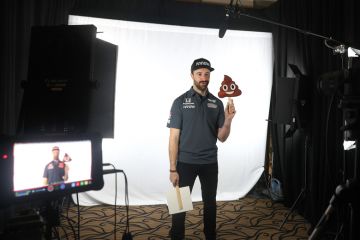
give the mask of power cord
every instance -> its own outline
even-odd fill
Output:
[[[329,105],[327,111],[325,127],[325,156],[326,164],[325,169],[329,174],[331,176],[336,176],[336,174],[334,174],[330,168],[329,157],[329,151],[328,147],[329,143],[328,137],[329,133],[329,126],[330,118],[332,107],[334,103],[336,95],[336,93],[332,94],[330,100]],[[332,178],[331,179],[335,185],[335,183],[336,179]]]
[[[125,182],[125,197],[126,217],[126,224],[125,231],[122,237],[122,240],[133,240],[132,235],[130,231],[129,224],[129,206],[128,187],[128,182],[127,177],[124,171],[122,170],[116,169],[114,165],[110,163],[103,163],[103,166],[111,166],[114,168],[110,170],[103,170],[103,173],[106,174],[115,173],[115,189],[116,187],[115,194],[115,210],[114,208],[115,215],[114,234],[114,239],[116,239],[116,209],[117,189],[117,173],[119,172],[123,173]]]
[[[117,185],[117,172],[115,171],[116,169],[114,165],[110,163],[104,163],[103,166],[111,166],[113,169],[115,173],[115,191],[114,208],[114,240],[118,239],[116,237],[116,233],[117,217],[117,188],[118,190]]]
[[[77,234],[77,239],[80,240],[80,208],[79,201],[78,192],[76,192],[77,206],[77,219],[78,217],[77,226],[77,231],[78,229]]]
[[[75,239],[76,239],[76,235],[75,230],[72,223],[74,223],[74,220],[69,217],[70,202],[70,198],[68,198],[67,207],[66,215],[65,217],[72,231],[74,238]]]
[[[129,205],[128,188],[128,182],[127,177],[124,171],[122,171],[122,172],[124,176],[125,182],[125,197],[126,215],[126,228],[122,238],[122,240],[131,240],[133,239],[129,228]]]

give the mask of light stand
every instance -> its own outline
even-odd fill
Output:
[[[298,196],[291,207],[290,211],[287,214],[285,218],[279,228],[280,231],[281,229],[286,222],[290,215],[291,214],[292,214],[300,200],[301,198],[301,200],[305,198],[307,190],[307,154],[308,140],[308,136],[309,135],[305,134],[304,153],[304,184]]]
[[[289,114],[291,114],[292,118],[290,125],[290,127],[286,132],[284,136],[284,140],[289,137],[293,137],[294,134],[297,130],[305,136],[304,145],[304,164],[303,169],[304,173],[301,191],[292,205],[290,210],[287,214],[285,218],[279,228],[280,231],[283,226],[288,218],[293,212],[299,202],[305,198],[307,191],[307,168],[309,139],[307,131],[304,123],[302,114],[307,106],[305,106],[308,99],[304,96],[302,96],[301,91],[303,83],[306,79],[306,78],[301,72],[296,65],[289,64],[289,66],[293,72],[296,77],[295,79],[289,77],[287,80],[291,80],[293,83],[293,91],[291,95],[292,99],[290,100],[292,101],[291,108]],[[275,110],[275,118],[279,117],[279,123],[284,123],[288,124],[289,120],[281,119],[279,115],[278,117]],[[281,99],[277,98],[277,101],[286,101],[291,99]],[[284,148],[284,156],[286,155],[285,146]],[[282,82],[283,85],[286,82]],[[291,91],[290,88],[287,90]],[[278,107],[279,109],[283,108]]]

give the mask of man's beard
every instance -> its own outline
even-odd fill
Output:
[[[203,91],[207,90],[207,87],[209,83],[209,81],[202,81],[198,82],[194,81],[194,85],[197,86],[195,87],[201,91]]]

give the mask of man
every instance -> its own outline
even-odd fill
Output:
[[[204,207],[204,214],[203,218],[204,228],[203,230],[207,240],[216,239],[216,195],[218,179],[217,148],[216,143],[218,138],[222,143],[227,139],[230,133],[231,122],[235,114],[235,108],[231,100],[226,106],[225,111],[222,102],[208,91],[208,86],[210,79],[210,72],[214,70],[209,61],[203,58],[195,59],[191,67],[191,77],[193,81],[193,85],[191,89],[175,99],[173,103],[167,125],[170,129],[169,146],[170,172],[170,180],[174,186],[190,186],[190,190],[192,190],[196,177],[199,176]],[[172,216],[172,227],[170,233],[172,239],[184,239],[185,227],[185,213],[179,213]]]
[[[63,162],[67,161],[71,161],[71,158],[66,154],[65,153],[64,161],[60,161],[59,159],[59,155],[60,151],[58,146],[55,146],[52,148],[53,160],[45,166],[45,168],[43,176],[44,184],[47,185],[58,183],[61,183],[68,180],[68,175],[69,167]]]

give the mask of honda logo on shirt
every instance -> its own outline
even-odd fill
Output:
[[[185,102],[183,102],[183,107],[184,109],[195,108],[195,103],[191,102],[191,98],[185,98]]]

